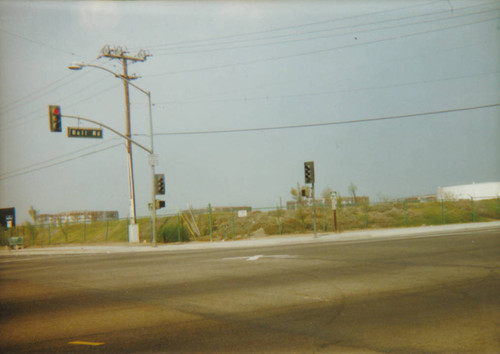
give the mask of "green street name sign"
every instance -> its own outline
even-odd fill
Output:
[[[80,128],[76,128],[68,127],[67,130],[67,136],[70,137],[92,138],[102,138],[103,136],[102,129]]]

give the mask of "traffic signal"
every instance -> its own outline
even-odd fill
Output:
[[[62,132],[61,115],[61,110],[59,105],[49,105],[49,117],[50,131],[53,132]]]
[[[164,174],[155,174],[155,194],[158,195],[164,195],[165,193],[165,189]]]
[[[315,182],[314,169],[314,161],[307,161],[309,162],[304,162],[305,181],[305,183],[313,183]]]
[[[165,201],[161,200],[155,200],[155,209],[159,209],[164,208],[166,204],[165,205]]]

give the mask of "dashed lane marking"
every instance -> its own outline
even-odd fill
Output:
[[[103,345],[106,343],[96,342],[78,341],[71,341],[73,342],[69,342],[69,344],[76,345],[81,345],[94,346],[98,346]]]

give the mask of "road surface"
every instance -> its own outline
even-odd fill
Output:
[[[500,233],[499,228],[407,238],[319,242],[312,239],[307,243],[257,247],[126,253],[0,256],[0,352],[201,352],[330,353],[445,352],[500,353],[500,278],[499,273]]]

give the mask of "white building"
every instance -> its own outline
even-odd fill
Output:
[[[445,187],[438,187],[437,194],[437,200],[452,200],[469,199],[473,198],[474,200],[487,199],[492,199],[500,197],[500,182],[489,182],[487,183],[475,183],[466,185],[462,185]]]

